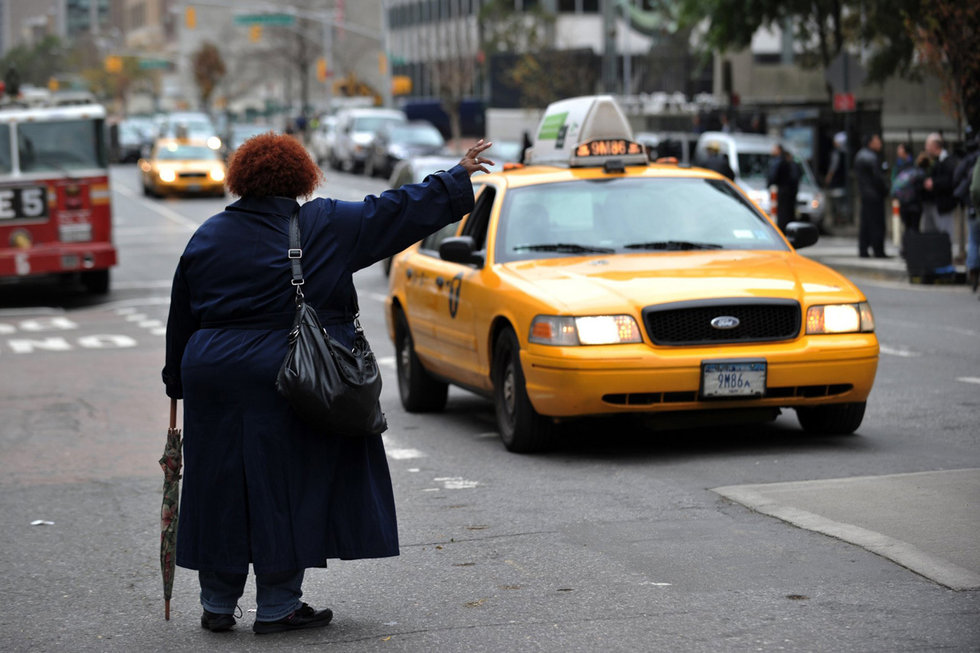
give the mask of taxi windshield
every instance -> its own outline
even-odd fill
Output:
[[[158,148],[156,156],[157,160],[219,160],[219,154],[205,145],[170,145]]]
[[[495,261],[502,262],[571,255],[725,249],[788,250],[775,227],[724,181],[694,178],[615,178],[598,180],[580,180],[515,188],[508,192],[501,210],[495,249]]]

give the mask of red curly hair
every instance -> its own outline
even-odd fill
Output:
[[[271,132],[249,138],[234,152],[228,166],[227,185],[230,192],[241,197],[277,196],[294,198],[310,196],[324,179],[324,175],[302,144],[292,136],[275,134]]]

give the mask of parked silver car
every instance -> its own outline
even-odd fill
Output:
[[[407,117],[403,111],[393,109],[373,108],[356,108],[342,111],[337,115],[337,129],[333,147],[330,157],[330,163],[332,168],[352,172],[358,172],[363,169],[366,158],[376,136],[383,126],[395,122],[407,122]]]

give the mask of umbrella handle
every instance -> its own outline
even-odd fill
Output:
[[[177,399],[171,398],[170,409],[170,428],[176,428]]]

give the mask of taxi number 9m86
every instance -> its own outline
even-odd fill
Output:
[[[702,397],[707,398],[746,397],[761,396],[765,394],[766,382],[766,361],[716,361],[702,363]]]

